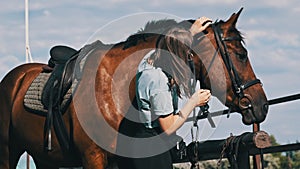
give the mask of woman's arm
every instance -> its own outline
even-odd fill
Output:
[[[167,116],[162,116],[158,119],[162,130],[168,135],[172,134],[173,133],[179,128],[183,125],[186,120],[195,107],[204,105],[209,101],[211,94],[209,90],[205,90],[201,89],[201,90],[196,91],[183,107],[181,109],[178,114],[175,115],[171,114]]]

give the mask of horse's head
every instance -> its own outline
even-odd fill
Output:
[[[205,31],[195,35],[194,38],[193,50],[198,57],[194,57],[196,77],[201,83],[201,87],[211,89],[213,94],[227,106],[231,111],[235,111],[241,113],[243,118],[243,123],[247,125],[264,121],[268,110],[268,103],[261,82],[256,77],[250,64],[247,51],[243,45],[243,39],[236,27],[236,23],[242,10],[242,9],[237,13],[232,15],[226,22],[222,21],[216,22],[212,24]]]

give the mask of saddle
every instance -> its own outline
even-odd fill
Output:
[[[78,51],[70,47],[61,45],[51,48],[50,53],[50,58],[47,65],[44,66],[42,71],[32,83],[26,93],[24,100],[24,106],[30,112],[46,117],[44,128],[44,147],[47,152],[52,150],[51,136],[52,132],[51,131],[53,127],[62,151],[67,153],[70,149],[70,135],[68,132],[62,116],[69,106],[71,102],[73,93],[77,86],[80,82],[84,65],[91,51],[98,49],[105,45],[100,41],[96,41],[93,43],[85,46]]]
[[[71,98],[66,101],[68,101],[62,109],[61,104],[63,102],[63,98],[70,88],[72,84],[72,79],[75,66],[79,53],[80,52],[70,47],[64,46],[54,46],[50,51],[50,58],[48,62],[48,65],[44,67],[44,72],[51,72],[50,76],[44,87],[41,98],[41,102],[48,111],[46,118],[44,129],[44,146],[48,151],[52,150],[51,137],[52,124],[61,147],[64,151],[68,151],[70,144],[69,145],[70,139],[64,122],[62,116],[71,101]]]
[[[49,72],[51,72],[51,74],[43,89],[41,101],[47,110],[48,109],[52,107],[52,106],[57,105],[62,101],[62,97],[67,93],[72,84],[72,79],[75,65],[78,54],[80,52],[72,48],[65,46],[54,46],[50,51],[50,58],[48,62],[48,65],[44,67],[44,71]],[[52,103],[52,105],[48,104]],[[49,96],[51,95],[52,97]]]

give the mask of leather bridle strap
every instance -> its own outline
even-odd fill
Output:
[[[190,95],[191,95],[195,92],[196,84],[196,80],[197,80],[195,76],[195,67],[193,59],[192,60],[193,55],[191,51],[188,54],[187,58],[189,67],[190,67],[191,73],[192,73],[191,78],[189,85],[190,91]],[[204,116],[205,114],[212,128],[215,128],[216,126],[213,120],[209,111],[208,112],[209,106],[207,103],[206,105],[202,106],[200,106],[200,109],[198,113],[198,117],[202,112]],[[195,128],[196,126],[198,131],[198,124],[197,125],[198,120],[195,113],[195,108],[193,111],[194,123],[193,125]],[[196,137],[197,139],[197,136]]]
[[[245,97],[243,91],[248,88],[256,84],[261,84],[261,82],[259,79],[255,79],[244,84],[242,84],[242,81],[237,72],[230,58],[230,53],[229,55],[227,47],[225,43],[226,41],[241,40],[238,38],[232,37],[228,37],[224,38],[220,26],[217,24],[215,23],[211,25],[214,32],[216,43],[227,70],[228,73],[232,83],[232,87],[235,95],[239,98]]]

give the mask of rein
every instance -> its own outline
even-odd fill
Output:
[[[190,68],[192,73],[191,78],[191,80],[189,86],[191,95],[195,92],[196,84],[197,78],[196,80],[195,73],[195,67],[193,59],[192,60],[193,54],[190,52],[189,51],[188,58],[188,64]],[[212,128],[214,128],[216,127],[213,121],[209,111],[208,112],[209,106],[207,103],[206,105],[202,106],[200,106],[200,109],[198,113],[198,116],[202,113],[207,116],[207,118]],[[194,112],[194,122],[193,126],[197,128],[198,131],[198,126],[197,124],[198,120],[196,116],[195,115],[195,109]]]

